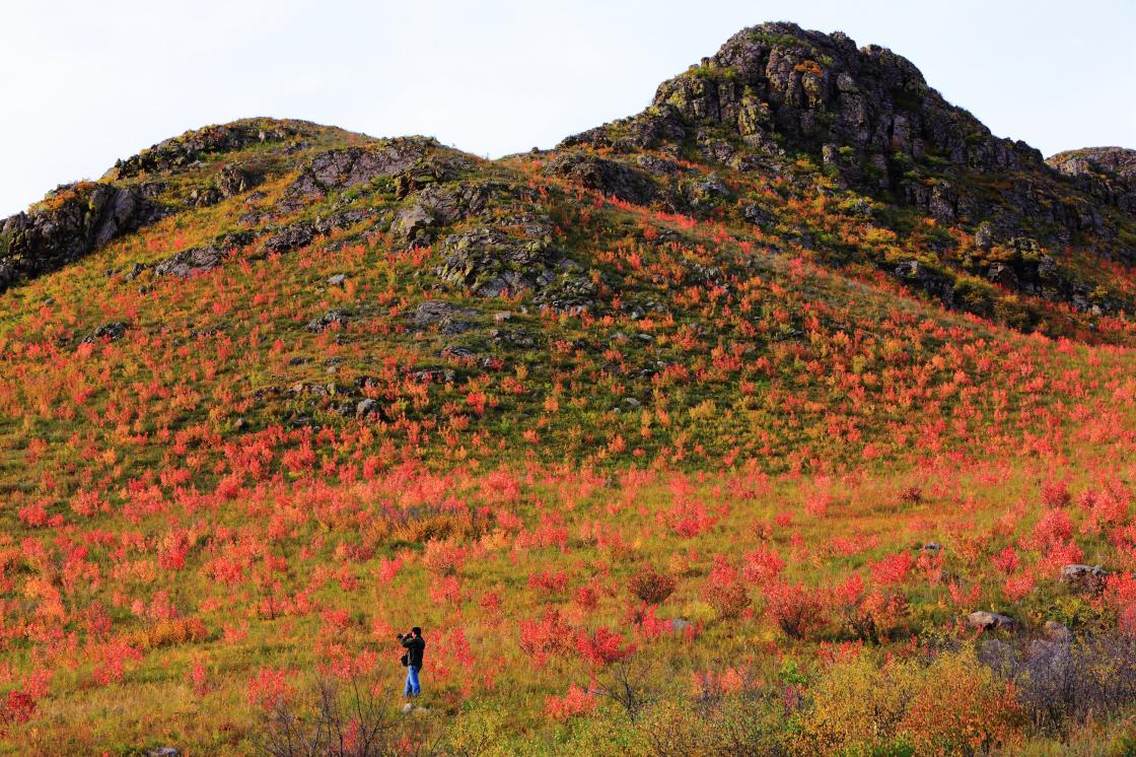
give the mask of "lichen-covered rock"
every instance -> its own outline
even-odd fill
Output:
[[[713,173],[701,178],[687,183],[684,187],[685,198],[688,205],[695,210],[705,210],[727,201],[732,196],[732,192],[722,179]]]
[[[207,156],[238,150],[258,143],[284,140],[297,133],[305,126],[313,126],[304,122],[270,121],[266,119],[247,119],[227,124],[207,126],[161,142],[127,159],[118,161],[103,178],[113,180],[130,178],[146,173],[158,173],[186,167]]]
[[[544,168],[546,173],[566,178],[588,188],[600,191],[605,195],[636,204],[647,204],[657,196],[657,187],[650,174],[621,162],[585,153],[567,152],[559,155]]]
[[[318,235],[325,235],[337,229],[342,229],[350,227],[365,220],[374,213],[368,209],[353,209],[334,214],[325,218],[321,216],[313,221],[300,221],[278,229],[267,235],[261,243],[261,249],[267,253],[283,253],[309,246]]]
[[[536,294],[534,301],[558,312],[576,314],[595,309],[598,288],[591,278],[583,273],[572,261],[565,260],[561,262],[559,274],[553,277],[543,289]]]
[[[395,213],[390,230],[394,239],[404,246],[414,246],[425,245],[432,241],[437,228],[443,221],[428,204],[416,202],[400,209]]]
[[[160,262],[154,266],[154,274],[161,276],[173,276],[183,279],[187,279],[208,272],[220,266],[225,258],[225,251],[217,247],[205,247],[186,250],[178,253]]]
[[[974,244],[980,250],[985,251],[989,251],[993,245],[994,241],[994,230],[992,224],[988,221],[983,221],[976,228],[974,234]]]
[[[917,160],[932,153],[958,165],[983,170],[1000,170],[1041,163],[1041,155],[1022,143],[998,139],[969,113],[947,104],[937,92],[929,87],[915,65],[887,49],[873,45],[860,49],[844,33],[823,34],[785,23],[770,23],[746,29],[731,37],[713,57],[659,86],[653,104],[673,107],[687,123],[710,122],[725,124],[747,141],[775,132],[798,142],[819,145],[847,145],[862,154],[888,157],[897,152]]]
[[[758,204],[746,204],[742,209],[742,216],[744,220],[760,228],[765,229],[775,223],[776,219],[775,215]]]
[[[653,105],[637,116],[626,118],[567,137],[557,147],[562,149],[585,145],[602,148],[612,148],[620,152],[630,153],[643,149],[667,148],[686,139],[688,132],[678,111],[667,105]]]
[[[316,155],[284,193],[284,209],[301,206],[305,201],[322,196],[330,192],[366,184],[382,177],[392,178],[410,172],[419,173],[433,181],[442,181],[455,178],[459,172],[472,166],[468,158],[455,151],[445,149],[434,139],[422,137],[404,137],[376,141],[371,145],[330,150]]]
[[[902,281],[913,288],[920,290],[938,299],[947,307],[954,307],[956,301],[955,284],[953,278],[916,260],[901,261],[894,269],[894,275]]]
[[[313,333],[319,333],[324,331],[333,325],[341,325],[347,322],[349,315],[343,311],[334,309],[326,312],[321,316],[310,321],[307,325],[307,330]]]
[[[89,335],[83,339],[83,343],[93,343],[103,341],[116,341],[122,338],[130,326],[126,321],[116,321],[100,325]]]
[[[0,222],[0,292],[21,278],[40,275],[75,261],[119,236],[151,223],[161,217],[164,209],[147,195],[145,187],[118,187],[107,184],[86,182],[64,186],[48,194],[39,205]]]
[[[1071,178],[1092,195],[1129,213],[1136,213],[1136,150],[1118,147],[1096,147],[1062,152],[1048,158],[1046,163],[1064,176]]]
[[[408,196],[394,216],[390,230],[397,243],[404,246],[418,246],[432,243],[442,228],[466,218],[483,216],[493,203],[511,204],[518,202],[535,200],[534,193],[528,189],[490,180],[486,181],[465,181],[447,184],[430,184]]]
[[[301,221],[278,230],[267,237],[262,244],[262,248],[265,252],[274,253],[281,253],[307,246],[315,238],[317,231],[312,223],[305,221]]]
[[[675,161],[648,154],[641,154],[636,157],[635,162],[637,166],[652,174],[659,176],[672,176],[684,172],[684,169]]]
[[[532,332],[524,329],[502,329],[492,329],[487,336],[496,344],[512,349],[529,349],[538,345],[539,337]]]
[[[414,326],[421,329],[437,326],[443,334],[451,335],[463,333],[474,327],[471,319],[478,317],[478,312],[471,308],[464,308],[445,302],[437,300],[429,300],[421,303],[410,315],[410,319]]]
[[[1016,620],[1008,616],[987,611],[977,611],[971,613],[967,618],[967,624],[972,628],[985,631],[994,630],[1011,630],[1017,628],[1018,624]]]
[[[1051,641],[1064,643],[1072,640],[1072,633],[1065,625],[1057,621],[1051,620],[1047,620],[1043,627],[1043,631],[1047,639]]]
[[[217,187],[222,197],[227,198],[249,191],[263,181],[263,176],[256,172],[235,164],[229,164],[222,167],[217,178]]]
[[[1071,564],[1062,567],[1061,574],[1062,581],[1077,591],[1098,592],[1104,588],[1108,573],[1099,565]]]
[[[526,290],[540,290],[552,283],[563,260],[562,255],[552,247],[549,236],[514,236],[497,227],[481,227],[447,236],[441,243],[443,263],[435,269],[435,274],[446,283],[469,288],[476,296],[495,297],[507,292],[514,293]]]

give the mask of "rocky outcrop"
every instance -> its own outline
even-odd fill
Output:
[[[216,247],[204,247],[186,250],[178,253],[158,263],[154,268],[154,274],[161,276],[172,276],[183,279],[187,279],[210,271],[220,266],[224,260],[225,254],[224,250]]]
[[[559,155],[545,167],[546,173],[564,177],[591,189],[597,190],[605,195],[636,204],[646,204],[656,197],[656,186],[649,174],[631,167],[623,163],[584,153],[567,152]]]
[[[947,307],[953,307],[956,301],[955,292],[955,281],[953,277],[916,260],[901,261],[895,267],[893,273],[898,278],[909,286],[922,291],[938,299]]]
[[[254,144],[263,142],[282,141],[298,133],[304,122],[283,122],[264,119],[249,119],[222,125],[207,126],[161,142],[127,159],[118,161],[103,178],[110,180],[126,179],[143,174],[161,173],[187,167],[209,155],[239,150]]]
[[[565,139],[560,149],[586,145],[624,154],[647,149],[686,155],[694,154],[710,165],[791,173],[790,157],[806,154],[848,188],[911,206],[944,223],[975,227],[986,220],[1000,241],[1027,234],[1055,247],[1069,244],[1076,234],[1091,232],[1111,240],[1110,248],[1097,253],[1136,261],[1136,250],[1129,250],[1112,224],[1077,189],[1132,213],[1132,152],[1107,147],[1056,156],[1049,161],[1060,173],[1050,170],[1038,151],[1023,142],[996,137],[970,113],[946,102],[910,61],[876,44],[860,48],[845,34],[808,31],[790,23],[769,23],[745,29],[731,37],[715,55],[660,85],[651,106],[642,113]],[[626,191],[627,178],[603,164],[585,164],[566,173],[586,185],[631,201],[659,199],[639,187]],[[988,185],[998,178],[996,191]]]
[[[548,238],[527,238],[512,236],[497,228],[483,227],[450,235],[441,242],[443,261],[434,272],[442,281],[470,289],[477,296],[490,297],[527,290],[540,289],[552,283],[563,258],[551,245]]]
[[[396,243],[405,246],[420,246],[432,243],[437,237],[442,228],[471,217],[483,217],[493,205],[513,205],[536,201],[535,193],[525,187],[520,187],[497,181],[463,181],[446,184],[430,184],[408,196],[394,216],[390,230]]]
[[[1048,158],[1045,162],[1064,176],[1069,177],[1091,195],[1128,213],[1136,214],[1136,150],[1118,147],[1096,147],[1062,152]]]
[[[746,141],[759,144],[775,135],[814,148],[819,155],[824,145],[853,148],[866,166],[897,168],[897,154],[917,162],[933,155],[955,165],[989,172],[1041,165],[1041,154],[1023,143],[993,137],[987,128],[970,114],[945,102],[910,61],[876,44],[860,49],[844,33],[825,34],[803,30],[793,24],[775,23],[749,28],[731,37],[713,58],[660,85],[653,103],[658,108],[673,107],[687,123],[710,121],[727,125]]]
[[[444,149],[435,139],[423,137],[404,137],[377,141],[374,145],[330,150],[316,155],[302,171],[299,177],[285,192],[284,203],[285,208],[298,206],[328,193],[365,184],[382,177],[402,177],[403,192],[411,187],[456,178],[460,171],[470,168],[472,164],[467,157],[455,151]]]
[[[262,248],[265,252],[274,253],[281,253],[304,247],[311,243],[317,233],[314,224],[306,221],[302,221],[295,224],[282,228],[268,236],[262,244]]]
[[[133,231],[161,217],[164,209],[148,194],[147,187],[118,187],[107,184],[86,182],[62,187],[47,195],[43,202],[28,211],[11,217],[0,223],[0,292],[20,279],[40,275],[75,261],[119,236]]]
[[[1063,174],[1069,176],[1077,176],[1092,175],[1117,179],[1130,182],[1136,181],[1136,150],[1114,146],[1108,147],[1083,148],[1059,153],[1047,159],[1046,163]]]

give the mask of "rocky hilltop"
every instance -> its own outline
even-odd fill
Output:
[[[1118,147],[1096,147],[1061,152],[1047,159],[1046,163],[1065,176],[1076,178],[1082,189],[1105,203],[1119,208],[1129,214],[1136,213],[1136,150]]]
[[[766,24],[738,32],[713,56],[660,86],[651,107],[635,118],[572,137],[565,144],[603,144],[622,150],[685,145],[707,162],[730,163],[745,167],[752,150],[779,157],[808,153],[847,184],[917,207],[943,222],[989,222],[1008,235],[1034,229],[1067,241],[1079,230],[1104,230],[1108,223],[1086,198],[1068,196],[1053,180],[1040,153],[1023,142],[994,137],[971,113],[947,103],[910,61],[876,44],[859,49],[847,35],[804,31],[792,24]],[[1015,180],[1011,197],[989,197],[980,192],[984,178],[992,176]]]
[[[772,23],[741,30],[714,55],[660,85],[650,106],[640,114],[567,138],[554,150],[487,163],[421,138],[377,140],[303,122],[253,119],[187,133],[121,161],[99,180],[61,187],[0,226],[0,289],[62,267],[121,237],[169,217],[236,201],[244,208],[217,239],[158,270],[199,271],[229,248],[253,245],[266,252],[295,249],[332,230],[362,224],[389,234],[401,248],[438,244],[432,269],[441,281],[487,295],[524,290],[564,307],[589,308],[595,285],[572,272],[588,262],[551,248],[553,209],[517,170],[525,160],[538,162],[541,175],[632,204],[756,230],[773,250],[802,251],[838,268],[867,267],[945,305],[1025,329],[1080,334],[1099,332],[1097,319],[1131,311],[1133,291],[1112,265],[1136,263],[1132,150],[1097,148],[1062,153],[1047,160],[1025,143],[996,137],[970,113],[945,101],[910,61],[878,45],[859,48],[846,34],[805,31],[790,23]],[[381,210],[360,206],[360,193],[389,189],[393,202]],[[278,197],[257,188],[292,176]],[[496,221],[447,234],[472,216]],[[822,203],[815,219],[801,213],[801,203]]]

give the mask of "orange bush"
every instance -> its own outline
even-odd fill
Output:
[[[925,670],[922,685],[914,692],[898,730],[907,737],[921,754],[964,754],[985,753],[1010,744],[1019,736],[1024,717],[1011,685],[996,678],[995,674],[976,659],[972,650],[942,655]]]

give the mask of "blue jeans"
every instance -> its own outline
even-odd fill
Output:
[[[411,665],[407,665],[407,676],[404,690],[404,694],[408,697],[413,696],[418,696],[420,693],[420,686],[418,676],[419,671],[418,667]]]

